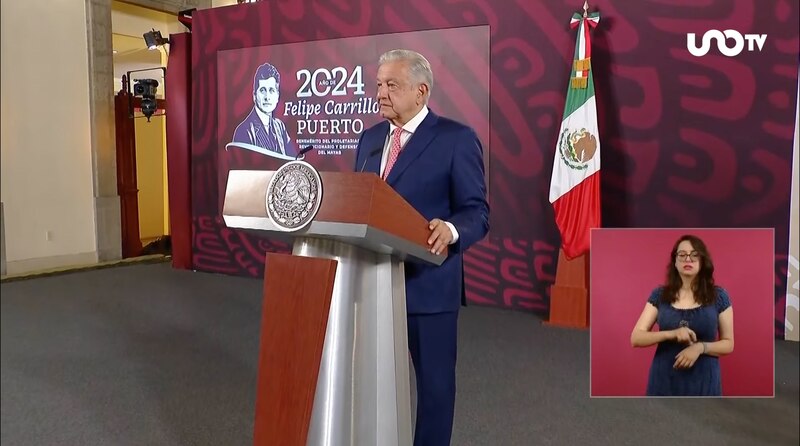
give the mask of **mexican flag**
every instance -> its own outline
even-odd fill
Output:
[[[589,251],[590,228],[600,227],[600,152],[595,95],[591,65],[590,30],[599,23],[599,12],[587,13],[585,4],[583,13],[574,13],[570,25],[578,30],[574,56],[564,112],[556,146],[549,198],[554,208],[556,221],[562,240],[562,248],[566,257],[572,259]]]

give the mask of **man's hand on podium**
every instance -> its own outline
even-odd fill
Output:
[[[450,225],[450,224],[440,219],[436,218],[429,222],[429,228],[432,232],[428,240],[428,244],[431,245],[431,253],[438,255],[440,255],[446,246],[454,242],[454,235]]]

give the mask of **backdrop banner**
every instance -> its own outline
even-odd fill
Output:
[[[264,252],[287,250],[289,246],[225,227],[220,216],[220,190],[228,168],[269,168],[285,159],[264,152],[285,154],[311,144],[316,148],[308,159],[324,169],[352,169],[352,147],[360,129],[378,121],[370,111],[370,100],[375,99],[376,56],[389,49],[408,47],[429,57],[434,71],[432,106],[435,112],[474,126],[486,150],[491,222],[490,235],[464,256],[468,301],[547,314],[560,241],[548,195],[554,152],[575,44],[575,33],[569,27],[570,16],[583,4],[572,2],[498,0],[492,3],[427,0],[374,2],[321,0],[313,2],[263,2],[195,11],[192,30],[192,264],[198,270],[262,277]],[[797,94],[799,2],[738,0],[711,2],[624,2],[597,0],[589,8],[600,12],[606,25],[596,28],[592,42],[599,133],[603,141],[601,191],[603,227],[747,227],[775,229],[775,336],[784,337],[792,148]],[[256,131],[254,86],[257,69],[268,62],[281,74],[275,104],[268,98],[269,82],[264,82],[263,104],[278,120],[268,133]]]

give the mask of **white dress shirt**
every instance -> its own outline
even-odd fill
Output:
[[[426,117],[429,111],[427,106],[424,106],[415,116],[402,126],[403,130],[400,137],[401,148],[401,152],[409,140]],[[381,162],[380,173],[382,178],[388,161],[391,148],[391,136],[397,126],[390,122],[390,128],[385,140]],[[450,244],[456,243],[459,237],[459,235],[454,225],[449,222],[445,221],[445,223],[451,231],[453,238]]]

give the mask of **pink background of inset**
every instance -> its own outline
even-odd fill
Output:
[[[721,358],[723,396],[774,396],[774,242],[772,229],[597,229],[592,231],[591,272],[591,366],[591,396],[645,396],[650,363],[657,347],[633,348],[630,343],[630,334],[653,289],[664,283],[667,263],[674,242],[684,234],[694,234],[704,241],[714,261],[716,284],[728,290],[734,313],[734,352]]]

